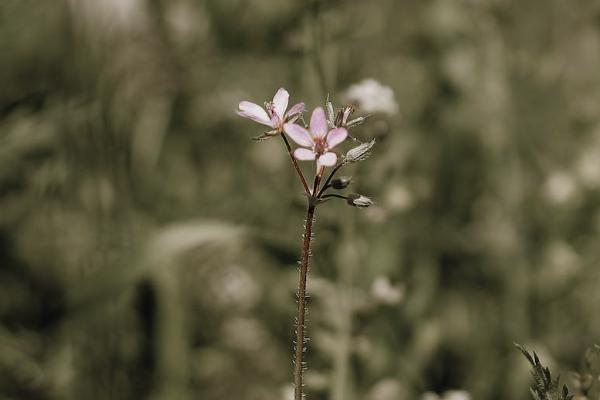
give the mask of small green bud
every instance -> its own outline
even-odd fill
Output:
[[[371,206],[374,202],[369,198],[363,195],[357,194],[358,193],[353,193],[347,196],[347,203],[352,206],[361,208],[365,208]]]
[[[350,185],[352,178],[343,176],[344,177],[339,177],[334,179],[331,183],[331,185],[334,189],[339,190],[344,189]]]

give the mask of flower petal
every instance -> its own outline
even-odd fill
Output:
[[[313,143],[312,138],[309,133],[306,129],[296,124],[290,123],[286,123],[284,126],[284,131],[293,141],[302,146],[308,147],[312,147]]]
[[[273,98],[273,103],[275,111],[280,118],[283,119],[288,105],[289,97],[289,93],[284,88],[280,88],[276,93]]]
[[[348,135],[347,129],[343,128],[336,128],[331,130],[330,130],[327,136],[327,144],[329,149],[330,149],[341,143],[345,140]]]
[[[251,102],[245,101],[239,102],[239,108],[238,115],[243,117],[248,118],[265,125],[271,126],[271,122],[269,117],[265,110],[257,104]]]
[[[328,167],[333,166],[336,164],[337,160],[337,156],[335,153],[331,152],[327,152],[322,155],[318,158],[317,163],[319,167],[323,166]]]
[[[311,150],[304,148],[297,148],[294,152],[294,157],[298,160],[314,160],[315,158],[315,153]]]
[[[288,110],[287,115],[290,116],[304,112],[305,106],[306,105],[302,102],[300,103],[298,103],[293,106]]]
[[[271,118],[271,126],[273,127],[278,127],[281,121],[279,117],[276,113],[274,113]]]
[[[327,121],[326,120],[325,113],[322,107],[317,107],[313,112],[311,117],[310,124],[310,131],[314,137],[319,137],[323,138],[327,135],[328,129]]]

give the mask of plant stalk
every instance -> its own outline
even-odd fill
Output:
[[[302,250],[300,262],[300,274],[297,293],[298,311],[296,321],[296,332],[294,362],[294,372],[295,400],[304,400],[304,389],[303,384],[304,362],[305,341],[306,321],[305,323],[307,309],[306,300],[307,276],[308,276],[311,240],[315,211],[315,204],[309,200],[304,229]]]
[[[290,145],[289,142],[286,137],[285,134],[282,133],[280,134],[284,142],[293,165],[298,175],[303,186],[305,192],[307,196],[310,196],[310,190],[307,183],[305,178],[294,156]]]

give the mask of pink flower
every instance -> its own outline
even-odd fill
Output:
[[[265,108],[248,101],[243,101],[239,103],[237,114],[243,117],[251,119],[256,122],[266,125],[276,130],[282,130],[284,122],[292,121],[303,112],[305,107],[304,103],[299,103],[293,106],[286,112],[289,99],[289,93],[284,88],[280,88],[273,97],[273,101],[265,103]]]
[[[337,155],[330,150],[345,140],[348,134],[346,128],[335,128],[328,131],[328,127],[327,122],[323,108],[319,107],[313,111],[310,122],[310,132],[304,128],[294,123],[284,123],[284,132],[295,142],[303,147],[299,148],[294,151],[294,157],[299,160],[317,160],[318,167],[335,165],[337,161]]]

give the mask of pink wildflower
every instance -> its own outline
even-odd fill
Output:
[[[239,103],[237,114],[241,116],[270,127],[277,131],[283,130],[283,124],[289,121],[293,121],[303,112],[305,107],[304,103],[298,103],[287,110],[289,99],[289,93],[284,88],[280,88],[274,96],[272,102],[265,103],[265,109],[257,104],[247,101],[243,101]]]
[[[310,131],[294,123],[284,123],[284,132],[295,142],[303,147],[299,148],[294,151],[294,157],[299,160],[317,160],[318,167],[332,166],[336,164],[337,160],[337,155],[330,150],[345,140],[348,134],[346,128],[335,128],[328,131],[328,127],[327,122],[323,108],[319,107],[313,111],[310,122]]]

